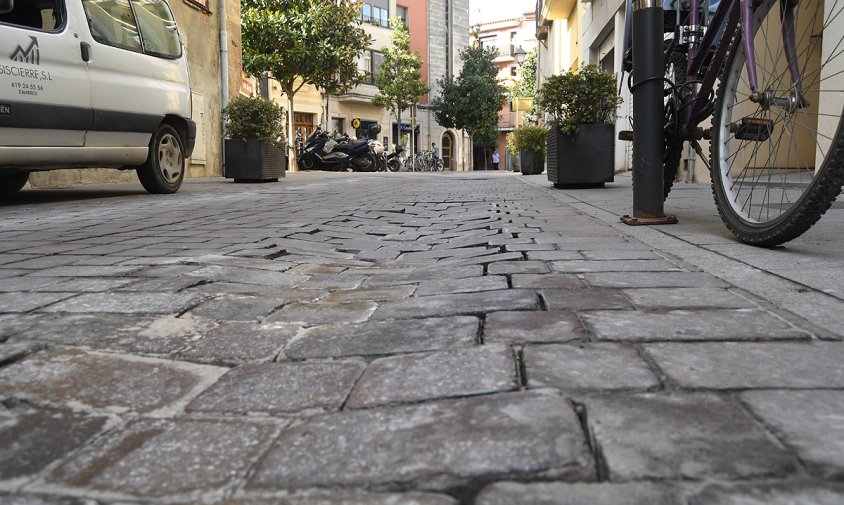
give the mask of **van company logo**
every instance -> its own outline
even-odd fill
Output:
[[[40,62],[40,52],[37,38],[33,36],[30,36],[30,43],[25,50],[22,45],[18,45],[14,52],[9,56],[12,60],[17,62],[34,64],[38,65]]]

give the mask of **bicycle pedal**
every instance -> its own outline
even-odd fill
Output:
[[[618,140],[623,141],[633,141],[633,131],[631,130],[623,130],[618,133]]]
[[[768,119],[747,117],[743,117],[740,122],[731,124],[729,128],[730,132],[735,134],[735,138],[742,140],[746,140],[762,142],[769,139],[773,131],[773,121]]]

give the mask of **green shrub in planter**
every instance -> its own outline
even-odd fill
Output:
[[[270,101],[257,97],[239,97],[232,100],[223,111],[226,122],[225,161],[225,177],[232,178],[237,182],[258,182],[275,181],[284,176],[287,162],[287,143],[284,139],[285,109]]]
[[[545,154],[545,147],[547,132],[545,128],[532,125],[524,125],[518,127],[508,135],[507,139],[508,149],[512,155],[518,157],[522,175],[541,174],[544,168]]]

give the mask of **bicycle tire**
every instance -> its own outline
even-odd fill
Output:
[[[679,119],[680,110],[672,104],[672,96],[669,96],[664,107],[664,128],[663,135],[664,141],[663,164],[664,199],[667,199],[676,179],[682,155],[684,140],[675,124]],[[677,86],[686,83],[687,75],[687,56],[685,52],[675,50],[670,56],[668,66],[665,70],[665,76]],[[674,118],[670,117],[672,107]]]
[[[710,147],[712,166],[712,191],[720,217],[729,230],[742,242],[763,247],[773,247],[797,238],[819,220],[840,193],[844,178],[844,133],[842,127],[840,102],[830,113],[818,102],[816,112],[796,106],[793,111],[776,105],[765,107],[740,96],[749,96],[742,75],[746,70],[741,31],[734,35],[722,72],[713,124],[713,136]],[[776,97],[795,90],[790,75],[776,67],[785,61],[785,54],[774,54],[783,47],[771,47],[765,21],[772,12],[777,17],[779,0],[765,0],[754,12],[754,40],[757,47],[757,67],[770,61],[770,66],[759,70],[759,90],[770,90]],[[841,50],[834,51],[837,62],[828,68],[830,59],[820,65],[822,55],[817,57],[817,72],[808,59],[816,57],[809,44],[817,44],[816,13],[823,14],[823,7],[811,2],[800,2],[794,15],[805,13],[810,25],[803,37],[796,33],[798,58],[806,57],[799,67],[806,73],[801,80],[810,96],[820,103],[822,73],[835,77],[844,67]],[[764,133],[751,133],[751,140],[736,137],[747,118],[754,118],[768,125],[760,128]],[[835,30],[825,26],[820,36],[827,34],[840,39],[823,41],[817,51],[822,51],[823,46],[840,47],[843,30],[840,24]],[[822,115],[833,117],[826,124],[828,135],[818,133],[818,117]],[[795,135],[795,126],[803,128],[801,136],[810,136],[813,143],[808,149]],[[825,154],[821,144],[820,137],[830,139]],[[787,136],[789,144],[784,152],[781,146]],[[757,40],[760,35],[766,40],[765,47]],[[778,29],[781,23],[778,19],[773,19]],[[841,10],[834,15],[842,19]],[[744,150],[750,145],[754,146],[749,152]],[[816,151],[813,161],[810,150]],[[753,166],[761,160],[762,167]],[[745,115],[750,107],[752,115]],[[794,26],[801,27],[798,19]]]

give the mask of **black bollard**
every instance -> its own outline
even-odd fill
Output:
[[[663,15],[662,0],[633,0],[632,26],[633,48],[633,140],[633,216],[623,216],[622,221],[630,225],[673,224],[677,222],[676,217],[664,215],[663,176],[663,152],[664,148],[663,131],[663,74]]]

